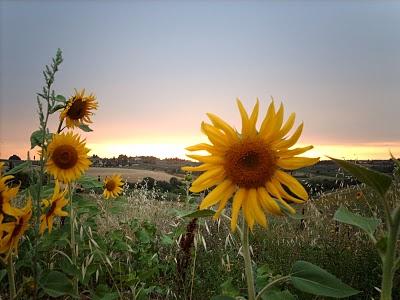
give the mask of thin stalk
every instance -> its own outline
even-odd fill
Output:
[[[393,221],[389,228],[387,244],[386,250],[384,256],[382,257],[383,269],[382,267],[383,275],[382,273],[381,294],[381,300],[392,300],[393,277],[394,279],[396,260],[396,251],[397,237],[399,233],[400,227],[400,208],[398,208],[395,213]]]
[[[73,263],[74,266],[77,266],[76,243],[75,238],[74,222],[75,224],[75,216],[73,207],[73,203],[72,190],[71,183],[68,183],[69,202],[70,206],[70,236],[71,252],[71,256]],[[73,281],[73,289],[75,294],[78,295],[78,280],[77,276],[74,276]]]
[[[255,289],[254,285],[253,272],[251,259],[249,245],[249,228],[244,218],[243,220],[243,227],[242,232],[243,230],[242,239],[242,252],[244,260],[245,266],[245,273],[247,285],[248,293],[248,300],[255,300]]]
[[[287,281],[290,277],[290,275],[288,275],[279,278],[269,283],[260,291],[256,297],[256,300],[261,299],[262,294],[264,293],[270,288],[276,284],[282,281]]]
[[[15,299],[16,297],[15,277],[15,272],[13,264],[12,253],[10,253],[7,259],[7,270],[9,283],[9,287],[10,299]]]

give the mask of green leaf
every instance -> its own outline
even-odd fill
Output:
[[[90,176],[83,175],[85,176],[81,176],[77,181],[78,184],[82,185],[82,187],[86,189],[103,188],[103,183],[98,181],[97,178]]]
[[[305,261],[298,261],[293,264],[290,280],[294,287],[304,292],[316,295],[338,298],[343,298],[351,296],[361,292],[354,289],[341,281],[336,277],[325,270],[315,265]]]
[[[32,149],[36,146],[41,146],[41,145],[43,141],[43,130],[35,130],[31,135],[30,139],[31,145],[31,149]]]
[[[55,101],[65,103],[66,102],[66,98],[62,95],[58,95],[55,97]]]
[[[232,283],[232,278],[228,278],[227,280],[223,282],[220,286],[222,291],[222,294],[225,296],[229,296],[234,297],[239,295],[239,289],[236,288]]]
[[[80,124],[79,127],[80,129],[86,132],[89,132],[93,131],[88,125],[84,124]]]
[[[262,300],[296,300],[297,298],[287,290],[283,290],[285,291],[268,291],[262,294],[261,297]]]
[[[48,274],[41,278],[39,283],[45,292],[47,294],[52,297],[59,297],[65,295],[69,295],[74,297],[78,297],[72,293],[73,287],[71,280],[64,274],[60,272],[56,271],[50,271]]]
[[[58,104],[56,105],[51,109],[50,114],[52,114],[57,111],[66,107],[65,106],[64,104]]]
[[[8,171],[3,174],[3,176],[9,175],[13,175],[23,171],[28,168],[30,167],[31,163],[30,161],[26,161],[21,163],[20,163],[15,167]]]
[[[170,246],[174,244],[174,240],[172,238],[165,234],[163,234],[160,241],[162,245],[166,246]]]
[[[372,170],[366,168],[349,162],[344,160],[336,159],[329,157],[331,159],[354,176],[360,181],[364,183],[372,188],[376,191],[382,196],[384,196],[391,185],[392,181],[391,177],[385,174]]]
[[[334,216],[334,220],[347,224],[355,226],[360,228],[365,231],[365,232],[371,236],[373,236],[374,233],[380,222],[378,219],[364,217],[357,214],[351,212],[347,209],[342,206],[335,212]]]
[[[197,210],[193,212],[191,212],[180,217],[187,218],[200,218],[213,216],[215,213],[215,211],[207,209],[203,210]]]

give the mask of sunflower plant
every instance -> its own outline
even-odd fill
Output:
[[[355,226],[364,231],[374,245],[380,257],[382,268],[381,286],[380,290],[381,294],[380,299],[385,300],[397,299],[392,293],[394,276],[400,267],[400,253],[398,245],[400,241],[400,193],[399,195],[400,188],[399,179],[400,161],[392,156],[392,159],[396,167],[393,178],[387,175],[344,160],[331,158],[336,163],[374,191],[378,195],[382,218],[372,217],[366,217],[350,211],[344,207],[340,207],[336,212],[334,216],[334,220],[350,225]],[[367,196],[363,198],[368,202]]]
[[[201,162],[199,166],[184,167],[183,170],[193,172],[203,172],[191,185],[190,191],[196,193],[209,191],[200,204],[198,216],[204,216],[203,210],[216,205],[214,219],[218,219],[231,202],[230,224],[232,233],[236,231],[242,214],[242,228],[239,232],[242,244],[241,251],[244,261],[248,296],[249,300],[260,299],[273,286],[281,282],[289,281],[300,290],[318,295],[341,298],[359,293],[324,270],[307,262],[301,261],[294,263],[292,274],[281,277],[277,280],[267,285],[256,293],[249,241],[249,231],[253,231],[255,225],[259,225],[266,229],[268,225],[268,216],[274,215],[279,216],[296,214],[293,205],[304,203],[308,198],[307,190],[288,172],[317,163],[320,158],[310,158],[297,156],[313,148],[310,146],[293,148],[299,139],[303,129],[303,122],[298,126],[292,135],[288,135],[295,122],[295,113],[290,114],[284,123],[284,107],[282,103],[277,110],[272,100],[258,130],[257,124],[260,107],[258,99],[249,115],[238,98],[237,102],[242,122],[241,132],[236,131],[233,127],[216,115],[211,113],[207,114],[211,123],[202,122],[201,127],[202,132],[206,135],[210,143],[203,143],[188,147],[187,151],[207,151],[208,155],[189,154],[188,157]]]

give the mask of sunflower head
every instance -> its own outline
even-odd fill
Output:
[[[92,123],[91,119],[90,119],[93,114],[93,110],[96,110],[98,107],[98,101],[97,103],[96,98],[93,94],[85,95],[85,91],[84,89],[79,92],[75,89],[75,95],[71,96],[68,100],[65,109],[61,112],[60,116],[60,120],[66,120],[66,124],[67,128],[79,127],[79,125],[90,123]]]
[[[106,199],[113,198],[114,198],[121,194],[122,190],[123,182],[121,176],[121,175],[114,174],[114,175],[105,178],[104,183],[104,190],[103,195]]]
[[[215,187],[204,199],[200,205],[200,209],[204,209],[214,205],[219,204],[215,217],[218,218],[232,196],[232,210],[231,229],[235,230],[240,210],[242,209],[246,222],[251,229],[256,222],[266,228],[267,224],[266,214],[280,215],[285,211],[291,213],[296,212],[289,203],[301,203],[308,199],[308,195],[303,186],[292,176],[284,172],[312,165],[318,162],[318,158],[296,157],[313,147],[293,148],[300,136],[303,128],[303,123],[298,127],[291,136],[287,136],[295,122],[295,113],[290,114],[288,118],[284,123],[284,108],[282,103],[277,110],[273,101],[271,102],[259,129],[256,128],[259,111],[259,102],[258,99],[250,115],[246,111],[239,99],[237,102],[242,121],[242,129],[240,133],[219,117],[211,113],[207,114],[212,123],[201,123],[202,132],[208,137],[210,144],[204,143],[188,147],[188,151],[207,151],[210,155],[187,155],[193,159],[197,160],[203,164],[196,167],[183,167],[185,171],[204,172],[193,183],[190,190],[194,192],[198,192]]]
[[[28,229],[30,225],[29,222],[31,218],[32,214],[32,202],[30,197],[27,202],[25,207],[21,209],[21,215],[15,217],[16,221],[4,223],[0,223],[0,231],[3,235],[0,241],[0,254],[6,254],[6,258],[7,256],[14,251],[17,252],[18,250],[18,245],[21,238]]]
[[[16,186],[12,187],[8,187],[7,182],[15,177],[11,175],[3,176],[0,175],[0,215],[7,215],[16,217],[21,215],[22,213],[21,209],[13,207],[11,204],[11,200],[16,197],[17,194],[19,190],[20,184]]]
[[[47,228],[51,233],[52,229],[55,216],[65,217],[68,216],[68,212],[61,210],[68,204],[68,200],[65,197],[67,192],[67,188],[60,192],[60,187],[58,181],[56,181],[54,190],[51,198],[42,200],[42,205],[45,209],[45,213],[41,215],[40,220],[40,226],[39,231],[42,235]]]
[[[87,155],[90,150],[85,147],[85,140],[81,141],[79,136],[70,132],[66,133],[57,134],[53,135],[52,140],[49,144],[46,151],[47,159],[46,167],[47,171],[57,179],[65,183],[67,183],[77,179],[88,169],[91,163]]]

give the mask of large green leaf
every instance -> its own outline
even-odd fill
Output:
[[[356,226],[360,228],[365,231],[365,232],[371,236],[373,236],[374,233],[380,222],[378,219],[364,217],[357,214],[351,212],[344,207],[342,206],[335,212],[334,216],[334,220],[347,224]]]
[[[15,167],[8,171],[3,174],[3,176],[9,175],[13,175],[23,171],[28,168],[30,167],[31,163],[30,161],[26,161],[21,163],[20,163]]]
[[[44,289],[45,293],[52,297],[59,297],[64,295],[68,295],[72,296],[76,298],[78,296],[73,294],[73,286],[71,280],[64,274],[60,272],[56,271],[51,271],[43,277],[42,277],[40,281],[40,286]]]
[[[182,216],[184,218],[200,218],[213,216],[215,213],[215,211],[207,209],[203,210],[197,210],[193,212],[191,212]]]
[[[90,176],[89,176],[83,175],[85,176],[81,176],[77,181],[77,183],[81,184],[83,188],[88,189],[99,188],[103,188],[103,183],[98,181],[97,178]]]
[[[281,291],[277,291],[271,290],[273,291],[268,291],[262,294],[261,297],[262,300],[296,300],[297,298],[287,290]]]
[[[361,292],[354,289],[341,281],[333,275],[329,273],[325,270],[315,265],[305,261],[296,261],[292,268],[292,271],[290,277],[291,282],[294,287],[304,292],[316,295],[338,298],[343,298],[351,296]]]
[[[391,177],[385,174],[372,170],[366,168],[347,161],[333,158],[329,157],[331,159],[354,176],[360,181],[371,187],[375,190],[381,195],[384,196],[391,185],[392,181]]]

